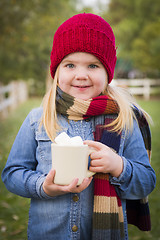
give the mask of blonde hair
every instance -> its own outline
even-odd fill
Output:
[[[117,103],[119,107],[119,112],[117,118],[107,125],[104,127],[111,127],[111,131],[117,132],[119,133],[123,130],[127,131],[132,131],[133,127],[133,119],[136,119],[135,114],[133,110],[133,106],[137,107],[145,116],[147,119],[151,121],[151,119],[149,115],[139,106],[133,97],[134,96],[131,96],[127,90],[119,87],[108,85],[104,93],[112,97]],[[45,129],[47,134],[52,141],[54,141],[55,136],[56,138],[57,131],[61,129],[60,125],[58,123],[56,108],[56,92],[58,81],[58,69],[60,68],[57,68],[53,82],[52,86],[48,92],[44,97],[43,102],[43,113],[41,122],[40,126],[42,126],[43,125]]]
[[[43,112],[42,119],[40,125],[41,126],[43,125],[49,138],[50,138],[53,142],[56,135],[56,133],[60,128],[60,127],[58,123],[56,108],[56,92],[58,80],[58,69],[60,68],[57,68],[54,79],[53,78],[53,83],[50,89],[46,94],[43,99],[42,106],[43,104]]]
[[[133,108],[138,108],[139,112],[141,112],[146,118],[149,122],[152,122],[151,118],[148,113],[143,110],[138,104],[133,96],[129,93],[127,89],[120,87],[108,85],[106,91],[104,92],[107,96],[108,95],[114,99],[117,103],[119,107],[119,112],[117,118],[105,127],[112,127],[111,130],[119,133],[123,130],[127,131],[125,132],[132,131],[133,129],[133,119],[135,119],[137,121]]]

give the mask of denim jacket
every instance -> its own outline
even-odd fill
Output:
[[[31,111],[23,123],[19,131],[12,148],[5,167],[2,173],[2,179],[5,184],[7,189],[12,192],[23,197],[31,198],[30,211],[29,209],[28,240],[49,240],[53,239],[64,240],[91,240],[93,203],[93,181],[86,190],[78,194],[70,193],[55,197],[48,196],[43,190],[42,185],[47,174],[52,167],[51,154],[51,141],[48,137],[44,129],[39,130],[39,122],[42,112],[42,108],[38,108]],[[124,217],[125,231],[125,239],[127,240],[128,236],[126,212],[126,199],[140,199],[147,196],[155,187],[155,173],[150,165],[148,157],[139,128],[134,120],[134,130],[126,135],[122,132],[121,142],[120,146],[119,153],[123,160],[123,171],[119,177],[110,177],[111,184],[115,185],[117,193],[121,199]],[[64,131],[71,137],[79,135],[84,140],[93,140],[93,118],[89,121],[76,121],[70,120],[69,123],[65,117],[58,116],[59,122],[62,127],[62,131]],[[102,117],[98,116],[94,121],[100,122]]]

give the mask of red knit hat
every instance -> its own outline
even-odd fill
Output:
[[[66,55],[75,52],[85,52],[90,53],[96,56],[102,63],[106,69],[108,74],[108,82],[110,83],[113,78],[116,61],[116,57],[115,38],[112,30],[110,26],[104,19],[99,16],[89,13],[82,13],[74,16],[70,18],[61,25],[60,26],[55,33],[53,43],[51,54],[51,62],[50,69],[52,78],[54,78],[55,72],[57,67]]]

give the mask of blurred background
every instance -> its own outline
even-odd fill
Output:
[[[112,27],[116,37],[117,57],[118,57],[113,84],[119,85],[129,88],[130,92],[134,94],[141,105],[153,117],[154,125],[151,127],[153,139],[152,147],[153,145],[152,164],[157,174],[157,186],[150,198],[150,208],[152,220],[152,231],[145,233],[140,232],[137,228],[129,226],[129,234],[131,240],[145,240],[149,239],[156,240],[160,239],[160,195],[158,191],[159,181],[159,172],[160,146],[159,142],[160,128],[160,123],[159,119],[160,113],[160,28],[160,5],[159,0],[57,0],[1,0],[0,3],[0,134],[0,173],[4,166],[15,137],[20,126],[26,116],[31,109],[40,105],[44,94],[49,87],[52,81],[49,73],[50,55],[54,33],[60,24],[73,15],[82,12],[91,12],[102,16]],[[10,193],[8,193],[0,179],[0,240],[22,240],[27,239],[26,231],[27,227],[29,200],[21,198]]]
[[[158,0],[81,0],[32,0],[28,1],[22,0],[1,0],[0,5],[0,82],[6,84],[11,81],[21,79],[27,81],[31,87],[30,92],[31,95],[44,95],[46,83],[50,60],[50,54],[52,46],[53,35],[59,25],[74,14],[81,12],[91,12],[101,15],[104,19],[110,23],[114,31],[116,37],[117,53],[118,59],[115,74],[115,78],[160,78],[160,5]]]

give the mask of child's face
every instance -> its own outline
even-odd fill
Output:
[[[76,52],[68,55],[63,59],[59,66],[59,71],[58,80],[59,86],[61,90],[75,97],[80,99],[87,100],[91,98],[96,97],[105,89],[108,81],[107,73],[105,68],[101,62],[93,55],[89,53],[80,52]]]

